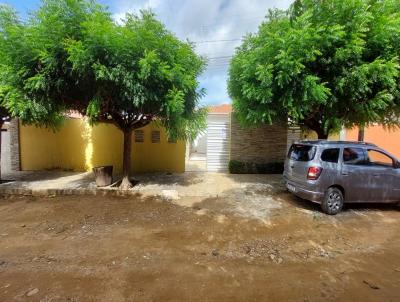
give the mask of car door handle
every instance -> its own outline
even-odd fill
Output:
[[[346,172],[342,172],[342,174],[341,172],[342,176],[348,176],[350,174]]]
[[[378,174],[373,174],[374,178],[375,177],[381,176]]]

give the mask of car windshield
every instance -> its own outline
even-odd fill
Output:
[[[310,161],[314,158],[316,149],[315,146],[299,144],[293,144],[290,149],[288,154],[288,158],[289,158],[296,161]]]

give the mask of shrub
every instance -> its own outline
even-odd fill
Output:
[[[279,174],[283,173],[284,166],[283,162],[258,163],[248,162],[243,162],[235,160],[231,160],[229,163],[229,172],[232,174]]]

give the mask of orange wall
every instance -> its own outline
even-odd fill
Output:
[[[377,126],[372,126],[365,128],[364,139],[365,142],[373,143],[378,146],[387,151],[395,156],[400,159],[400,129],[391,130],[385,129],[379,125],[375,125]],[[351,129],[346,129],[346,140],[354,141],[358,141],[358,128]]]

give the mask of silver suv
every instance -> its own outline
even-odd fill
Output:
[[[304,199],[320,203],[323,211],[328,214],[333,215],[341,211],[344,203],[369,202],[400,202],[400,162],[393,156],[375,145],[367,143],[338,141],[301,141],[290,146],[285,165],[284,175],[287,189],[294,194]]]

